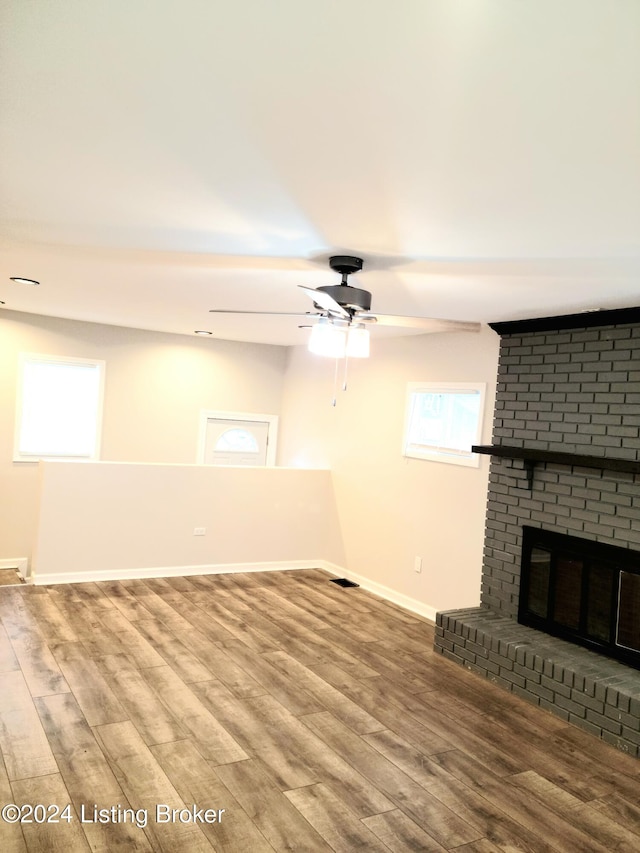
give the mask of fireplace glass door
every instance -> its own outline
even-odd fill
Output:
[[[519,610],[518,619],[522,623],[615,657],[640,668],[640,554],[630,550],[537,528],[524,527]]]

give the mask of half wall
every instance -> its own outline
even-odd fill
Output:
[[[40,462],[40,509],[31,577],[36,584],[105,579],[277,568],[332,564],[344,566],[344,554],[330,470],[270,468],[248,468],[157,464],[61,462]],[[195,536],[195,529],[206,530]]]

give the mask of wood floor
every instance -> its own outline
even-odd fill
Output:
[[[0,851],[11,851],[231,851],[456,851],[460,853],[507,851],[598,853],[640,852],[640,763],[432,653],[433,626],[359,589],[341,589],[319,570],[0,589],[0,804],[41,806],[20,814],[32,822],[10,823],[16,809],[6,808],[0,821]]]
[[[24,582],[18,571],[15,569],[0,569],[0,586],[20,584]]]

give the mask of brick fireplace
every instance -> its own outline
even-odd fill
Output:
[[[640,570],[640,308],[494,324],[501,339],[493,444],[478,450],[491,456],[480,608],[442,612],[437,617],[435,650],[637,757],[640,747],[640,670],[612,657],[595,642],[586,647],[571,643],[571,630],[559,638],[518,622],[524,528],[536,528],[586,542],[587,551],[607,547],[615,554],[620,548],[630,571]],[[611,599],[620,594],[619,574],[612,573]],[[613,625],[609,643],[615,647],[620,636]],[[587,574],[582,582],[583,598],[590,596]],[[590,617],[582,616],[583,628]]]

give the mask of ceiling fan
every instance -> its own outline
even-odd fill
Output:
[[[366,326],[370,324],[410,328],[426,332],[457,331],[479,331],[480,323],[410,316],[405,316],[371,313],[371,292],[349,285],[348,276],[363,269],[363,259],[355,256],[337,255],[329,258],[330,268],[341,275],[341,284],[321,286],[315,289],[302,285],[298,285],[312,300],[316,310],[304,312],[238,311],[226,309],[211,309],[209,313],[232,314],[251,314],[305,317],[316,321],[313,325],[303,324],[298,327],[312,329],[309,349],[317,354],[335,357],[368,357],[369,332]]]
[[[421,317],[377,314],[371,313],[371,292],[351,286],[348,282],[348,276],[363,269],[363,258],[346,255],[336,255],[329,258],[330,268],[341,275],[340,284],[322,286],[315,289],[301,285],[297,285],[312,299],[315,310],[304,312],[238,311],[226,309],[210,309],[210,313],[227,314],[250,314],[305,317],[314,320],[314,324],[302,323],[299,328],[312,328],[308,348],[314,354],[335,358],[334,389],[332,405],[336,405],[336,391],[338,383],[338,363],[343,358],[344,366],[343,390],[347,389],[347,365],[349,358],[364,358],[369,356],[369,331],[366,326],[372,324],[410,328],[426,332],[457,331],[479,331],[480,323],[457,321]]]

